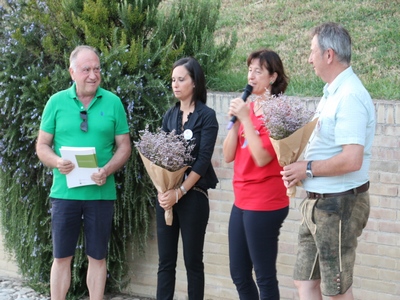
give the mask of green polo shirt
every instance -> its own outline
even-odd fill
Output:
[[[95,147],[99,166],[101,168],[112,158],[115,146],[115,136],[123,134],[129,133],[125,110],[119,97],[112,93],[99,87],[94,98],[87,109],[88,132],[84,132],[80,128],[81,121],[80,112],[85,109],[83,105],[77,97],[75,83],[70,88],[59,92],[51,96],[45,107],[41,121],[40,129],[53,135],[53,144],[55,153],[60,156],[59,150],[62,146],[75,147]],[[66,175],[61,174],[56,167],[53,171],[53,184],[51,188],[50,197],[71,200],[116,200],[116,191],[114,177],[113,175],[108,176],[106,183],[102,186],[92,185],[73,188],[67,188]]]

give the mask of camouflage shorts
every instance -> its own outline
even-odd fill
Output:
[[[303,219],[299,229],[298,253],[294,271],[294,280],[314,280],[321,279],[321,289],[324,296],[333,296],[345,293],[353,282],[353,272],[355,260],[355,252],[357,245],[357,239],[361,234],[363,229],[366,225],[368,218],[370,209],[369,200],[369,191],[355,195],[348,195],[337,197],[318,199],[310,199],[306,198],[301,205],[301,211]]]

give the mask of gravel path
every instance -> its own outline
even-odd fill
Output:
[[[21,279],[8,277],[0,277],[0,300],[50,300],[50,297],[46,295],[42,295],[36,292],[31,288],[26,285]],[[123,294],[108,294],[103,298],[106,300],[155,300],[154,298],[150,298],[134,296]],[[81,300],[87,300],[90,298],[85,298]]]

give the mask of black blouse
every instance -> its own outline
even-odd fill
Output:
[[[187,172],[188,175],[192,170],[201,176],[201,177],[195,185],[205,190],[216,187],[218,180],[212,165],[211,161],[217,137],[219,127],[215,111],[199,101],[197,101],[193,112],[188,116],[188,120],[184,125],[182,130],[182,112],[180,109],[180,102],[177,103],[166,112],[163,119],[162,129],[166,132],[170,132],[174,130],[178,134],[182,134],[184,130],[189,129],[193,132],[193,135],[195,146],[191,154],[195,158]]]

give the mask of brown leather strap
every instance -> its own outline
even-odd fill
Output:
[[[356,195],[360,193],[362,193],[368,191],[369,187],[369,181],[364,184],[356,188],[350,189],[350,190],[338,193],[327,193],[323,194],[311,192],[307,192],[307,197],[310,199],[316,199],[329,198],[352,194]]]
[[[208,200],[208,195],[206,191],[205,191],[201,188],[195,186],[191,189],[193,190],[201,193],[205,195],[207,198]]]

